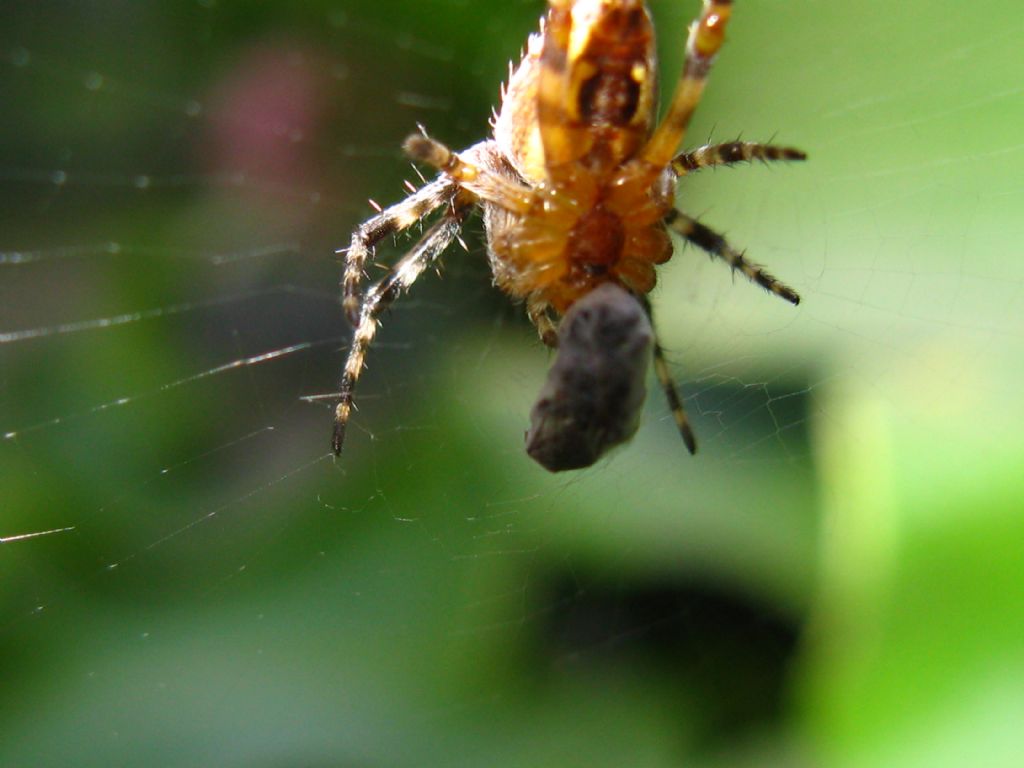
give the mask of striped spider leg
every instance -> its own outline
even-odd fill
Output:
[[[361,301],[360,288],[363,279],[366,262],[373,254],[376,244],[389,235],[400,233],[412,226],[450,201],[456,188],[455,182],[449,178],[442,176],[427,184],[399,203],[392,206],[358,226],[353,234],[349,248],[338,253],[345,253],[345,270],[342,287],[343,307],[347,318],[353,326],[359,322]]]
[[[355,388],[364,367],[366,354],[377,332],[380,314],[391,305],[400,293],[408,289],[422,272],[435,262],[439,256],[457,237],[469,208],[464,202],[453,199],[443,217],[430,228],[409,252],[398,261],[385,277],[368,290],[359,305],[352,342],[341,380],[339,398],[335,412],[332,446],[335,455],[340,455],[343,446],[347,424],[351,413]]]
[[[723,236],[677,209],[672,209],[665,220],[666,225],[690,243],[704,250],[711,256],[721,259],[735,271],[740,271],[749,279],[774,294],[795,305],[799,305],[800,299],[796,291],[779,281],[760,266],[746,259],[743,253],[730,246]],[[672,160],[671,166],[676,176],[682,176],[704,168],[733,165],[740,162],[801,161],[806,159],[806,153],[795,148],[761,143],[735,141],[711,145],[705,145],[691,151],[681,153]]]
[[[357,228],[347,253],[343,291],[346,314],[354,326],[353,339],[343,371],[335,413],[332,446],[335,456],[341,453],[358,380],[365,366],[365,357],[378,329],[380,315],[429,268],[458,236],[465,220],[475,204],[494,205],[511,210],[522,210],[531,204],[532,192],[521,184],[488,168],[486,162],[494,151],[489,142],[483,142],[464,152],[468,160],[421,132],[407,138],[404,149],[411,158],[434,166],[443,174],[401,202],[383,211]],[[374,285],[360,298],[358,290],[365,263],[375,244],[388,234],[404,230],[444,205],[445,213],[392,268],[386,276]]]

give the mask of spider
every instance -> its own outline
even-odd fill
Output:
[[[683,68],[674,95],[660,122],[655,125],[656,73],[653,23],[645,0],[550,0],[538,34],[530,36],[525,53],[502,91],[501,109],[492,119],[493,137],[456,153],[422,130],[406,139],[403,150],[414,161],[437,169],[438,177],[356,228],[346,255],[342,290],[344,312],[355,328],[336,405],[332,448],[340,456],[358,379],[384,310],[457,239],[467,216],[475,209],[482,210],[489,261],[496,286],[522,302],[544,345],[558,348],[558,321],[579,301],[609,283],[641,308],[653,330],[648,294],[656,284],[655,267],[673,256],[672,231],[787,302],[799,304],[799,295],[730,245],[723,236],[674,207],[677,179],[698,169],[747,161],[803,160],[807,156],[797,149],[769,144],[733,141],[676,154],[701,95],[731,14],[732,0],[704,0],[701,15],[690,25]],[[411,250],[396,262],[385,277],[360,295],[366,262],[381,239],[407,229],[435,212],[440,215]],[[651,329],[654,369],[688,451],[695,453],[696,442],[661,347]],[[623,404],[613,420],[625,428],[639,410],[635,403]],[[548,462],[564,469],[578,462],[556,447]],[[597,438],[596,454],[622,438]],[[556,427],[541,428],[541,437],[559,437]],[[609,354],[604,367],[615,366],[620,358]],[[571,350],[559,359],[572,360]]]

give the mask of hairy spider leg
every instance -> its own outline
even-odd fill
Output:
[[[806,153],[796,148],[752,142],[733,141],[711,145],[705,145],[678,155],[671,162],[672,169],[679,176],[704,168],[722,165],[731,165],[742,162],[763,161],[801,161],[807,158]]]
[[[746,259],[743,253],[730,246],[723,236],[687,215],[674,208],[664,220],[667,226],[686,240],[702,249],[712,256],[721,259],[735,271],[740,271],[753,282],[770,292],[795,305],[800,304],[800,297],[795,290],[778,280],[759,265]]]
[[[726,27],[731,14],[731,0],[705,0],[701,16],[690,25],[683,68],[673,99],[661,122],[639,154],[638,160],[647,166],[655,176],[670,163],[684,137],[693,114],[700,101],[712,63],[722,44]]]
[[[558,347],[558,337],[557,326],[551,315],[552,308],[550,304],[537,296],[531,295],[526,299],[527,314],[530,321],[535,327],[542,342],[548,347],[553,349]]]
[[[682,398],[673,379],[660,342],[654,322],[651,305],[648,297],[642,296],[641,302],[654,330],[653,357],[655,374],[664,393],[675,422],[686,447],[691,455],[695,454],[697,449],[696,440],[684,407]]]
[[[408,228],[443,205],[451,199],[456,189],[456,183],[448,177],[440,177],[424,186],[402,201],[388,208],[360,225],[353,234],[350,246],[346,251],[345,268],[342,290],[344,311],[350,323],[354,326],[359,322],[361,301],[360,292],[366,262],[373,252],[376,244],[388,235],[398,233]]]
[[[481,200],[498,206],[513,213],[524,214],[531,209],[535,198],[533,190],[528,186],[469,161],[440,142],[422,133],[409,135],[404,144],[404,150],[410,158],[433,167]]]
[[[394,265],[389,274],[369,289],[362,304],[341,381],[339,399],[336,407],[332,445],[336,457],[342,450],[346,428],[351,412],[355,388],[364,367],[366,353],[376,334],[379,324],[379,316],[400,294],[411,286],[423,271],[433,264],[441,253],[455,240],[472,205],[472,199],[456,199],[451,209],[431,227],[416,245]]]
[[[569,117],[566,111],[568,54],[571,25],[572,0],[549,0],[543,31],[544,35],[537,86],[537,120],[544,151],[544,163],[548,171],[565,165],[580,156],[578,131],[568,130]]]

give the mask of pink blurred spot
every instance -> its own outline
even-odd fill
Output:
[[[281,186],[298,193],[315,185],[315,136],[321,130],[324,117],[322,88],[328,84],[317,66],[318,57],[309,50],[293,44],[265,45],[243,55],[215,86],[208,100],[212,131],[203,152],[213,173],[234,174],[243,173],[253,189],[266,185]]]

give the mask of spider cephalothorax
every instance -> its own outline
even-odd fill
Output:
[[[356,327],[336,410],[333,449],[340,454],[356,384],[381,313],[456,238],[467,215],[476,207],[482,208],[490,263],[496,285],[515,299],[524,300],[529,317],[547,346],[558,346],[557,320],[585,297],[604,285],[616,286],[614,305],[632,300],[650,317],[646,296],[655,285],[655,267],[672,257],[671,231],[708,252],[775,294],[797,305],[799,296],[729,245],[723,237],[674,207],[677,178],[704,167],[754,160],[799,160],[806,156],[796,149],[756,143],[730,142],[676,154],[724,36],[732,0],[705,0],[702,14],[690,27],[684,66],[674,96],[660,122],[655,124],[656,69],[653,25],[644,0],[550,0],[540,32],[529,39],[523,58],[503,91],[501,108],[493,122],[493,137],[456,154],[421,131],[405,141],[407,155],[440,171],[439,177],[357,228],[347,253],[343,287],[345,312]],[[360,296],[364,267],[377,241],[404,229],[440,209],[440,218],[382,280]],[[689,450],[697,445],[655,336],[651,347],[658,376]],[[593,461],[613,442],[596,449]],[[596,433],[583,424],[578,434]],[[573,357],[567,353],[555,365]]]

